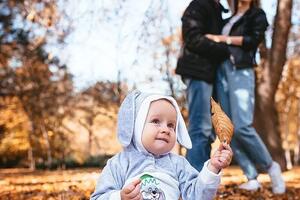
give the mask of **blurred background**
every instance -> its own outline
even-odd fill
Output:
[[[181,44],[181,17],[190,0],[30,0],[2,0],[0,4],[0,168],[63,169],[78,167],[102,167],[108,158],[120,151],[121,147],[116,138],[116,123],[118,108],[127,91],[137,88],[143,91],[157,91],[174,96],[180,104],[183,114],[187,116],[185,97],[185,86],[174,71]],[[255,125],[275,160],[279,161],[283,169],[289,170],[299,164],[300,128],[300,36],[300,0],[261,0],[260,5],[265,10],[270,25],[266,33],[266,37],[257,54],[256,81],[257,81],[256,96]],[[231,0],[221,2],[227,9],[232,4]],[[184,155],[184,149],[178,147],[176,151]],[[224,17],[230,16],[229,12]]]

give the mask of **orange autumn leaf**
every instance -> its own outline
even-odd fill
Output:
[[[220,105],[219,104],[215,102],[213,98],[211,98],[211,107],[212,123],[215,131],[220,141],[221,142],[225,142],[229,144],[230,144],[231,140],[233,135],[234,127],[231,121],[222,109]]]

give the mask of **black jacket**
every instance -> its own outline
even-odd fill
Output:
[[[210,40],[205,37],[205,34],[220,34],[223,24],[222,15],[221,17],[222,7],[216,4],[214,0],[193,0],[189,5],[185,11],[182,18],[182,27],[183,45],[177,64],[176,73],[181,75],[184,78],[191,78],[205,81],[211,83],[213,83],[215,76],[216,68],[220,63],[220,62],[229,57],[228,47],[223,43],[217,43]]]
[[[233,57],[233,62],[237,68],[247,68],[252,67],[256,64],[255,60],[255,56],[259,43],[263,40],[265,31],[268,25],[265,13],[262,9],[254,7],[248,10],[232,27],[229,35],[234,36],[243,36],[243,41],[242,46],[229,46],[230,53]],[[231,18],[228,19],[227,21]]]

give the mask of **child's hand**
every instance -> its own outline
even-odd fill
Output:
[[[142,180],[138,179],[129,184],[121,190],[121,200],[142,200],[142,196],[140,192],[140,185],[141,181]]]
[[[212,155],[210,161],[207,168],[215,173],[219,173],[220,170],[229,166],[231,162],[233,153],[232,152],[231,147],[226,143],[221,143],[219,147],[216,152]]]

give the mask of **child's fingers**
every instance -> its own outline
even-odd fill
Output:
[[[229,144],[225,143],[222,143],[222,147],[224,147],[222,149],[228,150],[232,152],[232,150]],[[220,144],[220,146],[221,146],[221,145]]]
[[[231,154],[233,152],[227,149],[223,149],[221,152],[221,153],[226,152],[227,152]]]
[[[223,162],[223,163],[228,161],[229,162],[230,161],[227,156],[221,156],[217,159],[222,162]]]
[[[229,159],[233,158],[232,157],[232,152],[227,150],[223,150],[220,155],[228,158]]]
[[[232,155],[231,152],[227,151],[225,151],[220,153],[216,153],[212,156],[215,158],[226,157],[230,159],[231,159]]]
[[[220,162],[221,162],[225,165],[227,166],[231,163],[232,157],[230,154],[223,154],[218,158]]]
[[[221,155],[223,155],[227,156],[231,159],[233,156],[233,152],[228,150],[223,150],[221,153]]]
[[[141,181],[142,180],[139,179],[135,180],[129,184],[123,189],[125,194],[129,194],[130,193],[134,190],[136,189],[136,187]]]
[[[218,147],[217,151],[222,151],[224,149],[223,145],[224,147],[224,143],[220,143],[219,147]]]
[[[221,155],[221,151],[218,150],[214,152],[213,156],[217,156]]]
[[[128,194],[126,195],[131,199],[139,199],[140,191],[140,185],[135,185],[137,186],[133,189],[135,190],[133,190]]]
[[[141,183],[141,179],[137,179],[135,180],[131,183],[135,186],[136,186]]]
[[[232,156],[232,152],[229,150],[224,150],[224,149],[220,151],[219,150],[215,151],[216,152],[212,155],[215,157],[217,157],[223,155],[227,155]]]
[[[142,195],[140,192],[136,197],[135,197],[130,200],[143,200]]]
[[[134,190],[134,186],[130,184],[130,185],[127,186],[123,188],[124,193],[127,195],[128,194],[133,190]]]
[[[217,150],[218,151],[228,150],[231,151],[231,150],[230,146],[225,142],[224,142],[220,143],[220,144]]]

